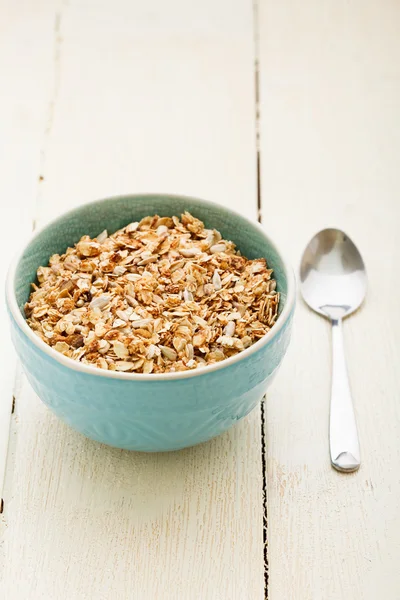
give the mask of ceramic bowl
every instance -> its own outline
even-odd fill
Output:
[[[13,342],[28,379],[37,395],[58,417],[85,436],[112,446],[139,451],[162,451],[178,449],[197,444],[219,435],[245,416],[258,404],[274,377],[287,349],[290,337],[295,295],[293,273],[274,244],[259,225],[222,206],[194,198],[165,195],[134,195],[105,199],[84,205],[61,216],[34,234],[10,267],[6,288],[6,296]],[[147,375],[106,371],[82,364],[62,355],[47,345],[30,329],[25,320],[23,307],[30,293],[30,283],[35,281],[37,267],[47,264],[52,253],[62,253],[86,234],[94,237],[106,228],[110,233],[151,213],[166,216],[181,214],[186,209],[205,222],[206,226],[220,230],[224,238],[233,240],[244,255],[250,258],[265,257],[274,274],[281,297],[279,318],[269,333],[245,351],[214,365],[193,371]]]

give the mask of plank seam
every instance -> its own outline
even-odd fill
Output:
[[[259,23],[259,13],[258,0],[253,0],[253,16],[254,38],[254,74],[255,96],[256,158],[257,194],[257,218],[259,223],[262,223],[261,171],[260,142],[260,80]],[[266,461],[265,422],[265,405],[264,407],[265,395],[260,403],[260,428],[261,442],[260,446],[261,456],[262,480],[263,529],[263,550],[264,572],[264,598],[268,599],[268,578],[269,574],[268,557],[268,533],[267,529],[268,519]]]

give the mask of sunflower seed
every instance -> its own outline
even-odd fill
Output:
[[[138,227],[139,227],[139,223],[137,222],[133,222],[128,225],[127,225],[125,229],[126,233],[133,233],[133,232],[137,231]]]
[[[118,358],[126,358],[129,356],[129,352],[125,345],[121,342],[117,340],[113,342],[113,348],[115,353]]]
[[[229,321],[224,330],[224,335],[230,337],[234,335],[236,326],[234,321]]]
[[[126,325],[126,322],[124,320],[120,319],[116,318],[118,319],[115,319],[112,325],[113,328],[118,328]]]
[[[192,292],[189,291],[185,288],[183,292],[183,298],[185,302],[192,302],[194,298]]]
[[[177,353],[171,348],[165,346],[161,346],[161,344],[159,347],[163,356],[169,360],[174,361],[177,359]]]
[[[115,367],[117,371],[121,371],[123,372],[132,370],[134,366],[134,364],[133,362],[125,361],[116,361],[115,363]]]
[[[108,235],[108,234],[107,230],[103,230],[96,238],[97,242],[101,244],[102,243],[107,239]]]
[[[225,244],[221,243],[220,244],[216,244],[212,246],[211,246],[210,250],[211,254],[216,254],[221,252],[225,252],[226,250],[227,249]]]
[[[180,254],[187,258],[195,257],[201,253],[201,249],[196,247],[192,247],[190,248],[180,248],[179,250]]]
[[[106,307],[109,303],[111,299],[111,297],[108,293],[103,295],[99,296],[92,299],[89,305],[91,309],[99,308],[101,310]]]
[[[214,288],[217,291],[219,291],[222,287],[221,279],[219,274],[217,270],[215,270],[214,273],[212,281]]]
[[[138,328],[144,328],[149,325],[152,321],[152,319],[148,318],[150,319],[146,319],[132,320],[131,323],[131,327],[135,329]]]

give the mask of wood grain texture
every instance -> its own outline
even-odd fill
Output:
[[[48,37],[46,33],[43,21],[38,21],[34,11],[25,10],[23,17],[15,10],[15,3],[5,3],[1,0],[0,5],[0,14],[8,17],[0,20],[0,71],[2,75],[0,87],[0,195],[3,214],[0,241],[0,281],[2,297],[8,264],[13,254],[32,229],[40,160],[40,142],[45,120],[45,107],[46,83],[43,79],[43,72],[45,68]],[[0,304],[0,326],[3,333],[0,348],[0,497],[2,497],[3,476],[5,471],[14,387],[19,385],[19,376],[16,382],[16,357],[8,334],[9,328],[5,304],[3,300]],[[27,102],[27,90],[29,90],[29,102]],[[32,34],[34,25],[36,37]]]
[[[37,191],[34,185],[26,194],[30,201],[37,195],[36,220],[40,225],[63,210],[85,201],[114,194],[143,191],[163,191],[196,195],[228,204],[256,218],[256,190],[252,10],[245,0],[193,3],[176,0],[166,3],[86,1],[38,2],[34,15],[27,15],[23,0],[8,26],[17,30],[26,16],[30,24],[29,48],[46,48],[37,63],[21,66],[25,87],[14,91],[24,110],[28,111],[35,85],[28,70],[42,72],[46,101],[40,141],[30,131],[20,128],[37,151],[33,177],[43,176]],[[223,600],[228,599],[259,600],[263,597],[262,482],[259,414],[258,410],[225,435],[209,443],[177,453],[146,455],[115,450],[87,440],[60,423],[39,401],[24,378],[17,396],[5,490],[6,501],[2,524],[0,597],[16,599],[48,599]],[[3,17],[14,12],[14,3],[3,1]],[[17,46],[9,54],[10,63],[19,50]]]
[[[400,157],[400,38],[398,34],[400,3],[374,0],[349,2],[274,2],[266,0],[260,4],[260,59],[262,194],[265,227],[286,247],[296,269],[304,246],[315,232],[327,226],[341,227],[355,240],[365,258],[370,284],[366,304],[344,324],[348,364],[360,436],[362,467],[355,475],[341,475],[329,468],[328,423],[330,380],[330,325],[309,311],[299,299],[291,349],[267,401],[267,446],[269,569],[269,600],[376,600],[397,600],[400,596],[400,418],[399,341],[400,335],[398,266],[400,255],[398,234],[400,182],[397,174]]]

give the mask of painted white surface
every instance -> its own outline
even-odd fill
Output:
[[[275,2],[267,0],[260,6],[261,116],[261,145],[263,206],[268,226],[287,248],[296,270],[304,246],[315,232],[329,225],[344,229],[358,245],[365,259],[370,283],[366,305],[344,323],[346,353],[359,430],[362,466],[355,475],[342,475],[330,469],[327,437],[330,383],[330,325],[298,303],[292,347],[267,401],[267,448],[270,600],[398,600],[400,596],[400,387],[399,370],[400,328],[398,268],[400,253],[398,228],[400,223],[400,35],[400,3],[374,0],[347,2]]]
[[[38,225],[78,203],[113,194],[142,191],[165,191],[203,196],[237,208],[255,219],[256,213],[256,176],[252,6],[244,0],[202,3],[101,1],[37,2],[37,10],[28,9],[23,1],[6,27],[13,41],[25,18],[31,25],[29,45],[34,54],[30,71],[43,70],[43,95],[39,94],[27,68],[22,68],[27,90],[13,90],[24,110],[30,114],[31,94],[37,94],[35,114],[43,114],[39,137],[28,131],[29,144],[35,145],[34,184],[24,200],[34,206]],[[13,422],[5,490],[5,506],[1,528],[1,598],[14,599],[123,599],[152,600],[248,598],[262,600],[264,587],[263,564],[261,440],[259,409],[225,436],[199,447],[172,454],[144,455],[111,449],[83,438],[59,422],[38,400],[24,377],[18,394]],[[5,47],[9,57],[9,70],[19,47],[10,40]],[[8,0],[1,13],[7,17],[14,3]],[[47,43],[46,56],[37,56],[36,39],[41,49]],[[15,193],[18,199],[24,190],[17,187]]]
[[[40,159],[40,145],[44,124],[43,102],[47,81],[43,76],[47,64],[51,63],[51,56],[47,56],[49,47],[46,42],[50,39],[47,33],[48,18],[38,23],[34,12],[29,13],[26,9],[24,15],[17,14],[15,5],[9,2],[6,6],[2,0],[0,7],[0,69],[1,77],[0,94],[0,201],[3,217],[1,226],[0,245],[0,276],[2,300],[0,304],[0,327],[2,331],[0,349],[0,499],[2,495],[3,476],[5,470],[14,387],[19,385],[20,375],[16,378],[16,357],[9,338],[9,329],[3,289],[5,277],[10,259],[32,229]]]
[[[292,347],[266,403],[266,451],[268,490],[269,600],[398,600],[400,596],[400,474],[399,287],[397,283],[399,200],[400,6],[397,1],[305,2],[259,0],[259,23],[262,205],[265,226],[288,253],[296,269],[302,249],[314,231],[331,224],[346,229],[364,254],[371,284],[366,305],[345,323],[346,348],[360,436],[363,465],[356,475],[340,475],[330,469],[327,437],[330,361],[328,324],[298,303]],[[4,275],[14,237],[24,238],[34,222],[42,223],[71,206],[110,194],[154,190],[198,195],[230,205],[256,218],[256,187],[252,5],[247,0],[190,2],[78,0],[0,0],[0,195],[9,215],[0,243],[0,281]],[[172,454],[144,455],[110,449],[82,438],[52,416],[33,393],[24,377],[18,377],[4,493],[5,509],[0,521],[0,597],[10,599],[261,600],[264,596],[260,416],[258,410],[229,433],[203,446]],[[9,345],[1,345],[0,476],[4,461],[15,364]],[[4,306],[0,322],[5,330]]]

